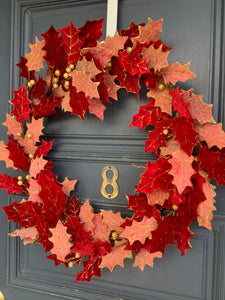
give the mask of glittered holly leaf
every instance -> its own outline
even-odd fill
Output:
[[[97,117],[103,121],[104,117],[104,112],[106,108],[102,103],[100,99],[96,98],[93,98],[88,100],[89,105],[88,110],[89,108],[89,113],[92,114],[96,115]]]
[[[1,173],[0,175],[0,189],[3,189],[7,190],[7,194],[15,194],[26,193],[26,188],[23,186],[18,185],[18,178],[16,177],[10,177],[6,174],[2,175]]]
[[[23,244],[25,245],[29,243],[33,243],[38,237],[38,232],[36,228],[34,227],[27,227],[29,228],[24,228],[15,230],[14,232],[8,234],[12,237],[16,237],[19,236],[22,241],[23,239]]]
[[[27,92],[24,86],[24,84],[22,84],[18,90],[13,90],[14,96],[13,100],[9,101],[14,105],[14,109],[11,112],[12,114],[16,116],[16,120],[19,122],[22,122],[30,117],[31,110],[29,106],[31,101],[27,98]]]
[[[21,169],[25,171],[28,171],[30,167],[30,161],[28,156],[26,155],[25,154],[24,149],[23,147],[19,145],[18,141],[13,139],[10,135],[8,138],[8,144],[6,147],[9,151],[9,160],[13,161],[14,166],[19,169]]]
[[[173,176],[169,174],[168,173],[171,168],[171,164],[169,163],[167,159],[162,158],[158,158],[156,162],[154,163],[148,161],[145,172],[144,173],[140,175],[140,181],[136,189],[136,192],[143,192],[147,194],[151,194],[153,191],[158,189],[162,190],[166,192],[168,189],[169,184],[173,181]]]
[[[195,123],[194,129],[199,135],[200,140],[202,141],[206,141],[208,145],[210,148],[214,146],[214,145],[221,149],[221,148],[225,147],[225,133],[222,128],[222,123],[217,124],[215,125],[208,123],[201,125],[197,123]]]
[[[14,169],[17,169],[14,165],[13,161],[10,159],[9,158],[10,153],[3,141],[0,141],[0,159],[1,161],[5,161],[6,165],[7,168],[11,168],[10,167]]]
[[[79,39],[79,30],[73,25],[72,21],[71,21],[68,26],[58,30],[61,32],[61,37],[63,41],[63,46],[66,51],[67,58],[68,62],[68,66],[70,64],[72,64],[76,65],[77,60],[81,57],[80,50],[84,43]]]
[[[180,91],[178,86],[174,91],[172,90],[170,90],[170,95],[172,96],[172,100],[173,110],[179,113],[179,117],[183,117],[187,119],[192,119],[192,117],[189,111],[189,108],[190,104],[185,102],[183,98],[184,98],[184,96],[180,94]]]
[[[133,266],[134,267],[138,267],[142,270],[140,271],[144,271],[145,265],[148,265],[153,268],[153,260],[156,258],[162,258],[162,253],[158,251],[153,253],[148,253],[150,252],[144,249],[141,249],[137,256],[136,254],[135,260]]]
[[[26,153],[29,154],[33,154],[36,152],[37,148],[36,143],[41,141],[39,139],[42,134],[42,130],[44,129],[43,124],[43,119],[41,118],[37,120],[33,119],[31,123],[28,123],[26,124],[27,128],[26,134],[24,138],[19,140],[20,145],[24,147]]]
[[[35,99],[38,98],[38,99],[42,97],[46,92],[46,88],[47,82],[44,80],[43,79],[41,75],[39,75],[38,80],[37,80],[35,85],[35,89],[32,89],[31,92],[30,92]],[[50,81],[49,84],[50,86]]]
[[[8,130],[7,134],[9,135],[13,135],[15,139],[20,139],[19,135],[18,137],[18,132],[21,136],[22,135],[21,130],[21,123],[16,120],[13,116],[7,113],[6,114],[6,121],[2,124],[8,128]]]
[[[107,224],[108,228],[112,231],[115,230],[119,235],[123,230],[123,228],[121,228],[121,224],[125,223],[124,222],[124,220],[121,216],[119,212],[117,213],[112,212],[114,211],[107,211],[101,210],[101,215],[102,213],[104,223]]]
[[[62,183],[61,184],[63,185],[62,190],[67,196],[70,196],[71,191],[73,191],[75,186],[77,182],[77,180],[70,180],[66,177]]]
[[[152,237],[152,233],[151,232],[157,229],[158,226],[157,223],[156,219],[152,217],[151,218],[147,218],[146,216],[139,222],[134,220],[131,226],[126,226],[124,230],[120,236],[121,237],[128,239],[128,240],[131,245],[136,241],[140,241],[143,245],[145,242],[146,238],[150,238]]]
[[[143,217],[145,216],[150,218],[152,215],[152,210],[150,206],[147,202],[147,198],[145,193],[141,193],[138,195],[127,195],[127,198],[129,202],[129,204],[127,207],[127,209],[131,209],[134,211],[135,215],[134,214],[134,219],[139,217]]]
[[[27,188],[29,194],[29,198],[28,200],[34,203],[36,202],[40,203],[44,203],[43,202],[40,197],[39,194],[41,191],[41,187],[36,180],[35,180],[31,178],[29,180],[29,185],[28,190]]]
[[[69,91],[64,91],[62,87],[62,85],[61,85],[57,88],[53,88],[53,92],[55,96],[62,97],[62,99],[61,106],[62,110],[72,112],[72,107],[70,105],[70,95]]]
[[[155,72],[159,70],[168,66],[167,58],[169,53],[170,52],[164,52],[162,49],[163,45],[162,44],[159,48],[155,49],[154,45],[152,45],[148,48],[144,48],[143,52],[142,50],[142,55],[143,59],[146,59],[146,62],[147,66],[150,70],[152,67],[155,71]]]
[[[67,231],[68,233],[72,235],[72,238],[75,244],[78,242],[83,242],[89,240],[90,240],[90,233],[84,230],[84,223],[81,223],[78,219],[78,217],[74,215],[70,215],[69,217],[68,215],[67,221],[64,225],[68,228]]]
[[[168,190],[167,192],[160,190],[155,190],[151,193],[153,194],[147,195],[148,203],[153,206],[154,205],[159,204],[157,205],[163,206],[164,202],[169,198],[169,194]]]
[[[72,86],[70,89],[70,105],[72,109],[72,114],[74,114],[80,116],[83,121],[84,119],[84,115],[87,110],[89,106],[89,104],[86,97],[84,93],[82,92],[77,93],[76,88]]]
[[[40,35],[45,39],[45,44],[43,48],[46,52],[46,54],[44,58],[47,62],[49,67],[61,70],[64,70],[67,64],[67,56],[65,51],[63,47],[62,46],[62,42],[63,44],[61,37],[59,37],[59,32],[55,30],[56,29],[52,26],[51,26],[48,31]]]
[[[125,36],[120,36],[117,31],[113,37],[107,36],[107,37],[103,43],[101,44],[103,48],[107,48],[105,49],[112,51],[114,56],[118,56],[118,51],[123,49],[124,47],[125,41],[126,43],[127,37]]]
[[[26,64],[29,71],[33,70],[38,72],[41,68],[44,68],[43,64],[44,58],[42,57],[44,57],[46,53],[43,49],[42,51],[43,46],[44,48],[45,42],[44,40],[40,41],[39,41],[37,37],[35,37],[36,42],[32,45],[33,44],[29,44],[29,46],[31,50],[31,52],[27,54],[26,55],[27,60],[28,60]]]
[[[189,111],[193,119],[197,119],[200,123],[204,123],[208,122],[215,123],[215,121],[212,115],[212,104],[207,104],[202,101],[202,95],[196,95],[193,93],[193,89],[189,89],[191,90],[185,91],[180,90],[182,93],[183,91],[183,99],[185,102],[190,104],[189,109]]]
[[[140,56],[140,54],[138,51],[134,51],[131,53],[129,53],[125,50],[121,51],[123,52],[119,52],[119,57],[118,59],[121,64],[122,68],[123,66],[124,71],[128,72],[131,75],[137,75],[141,76],[144,73],[148,73],[149,71],[146,64],[146,59],[142,59]]]
[[[82,59],[77,62],[76,69],[77,72],[83,72],[84,70],[85,75],[87,75],[90,79],[94,79],[96,75],[100,73],[101,71],[97,68],[93,59],[90,61],[86,60],[86,59],[84,56]]]
[[[42,141],[42,142],[40,146],[38,147],[37,148],[34,155],[35,159],[36,157],[47,156],[48,152],[52,149],[52,145],[54,141],[51,141],[47,142],[43,140]]]
[[[106,223],[103,222],[103,219],[101,214],[95,214],[93,217],[92,221],[94,225],[94,227],[93,231],[92,236],[95,240],[108,241],[109,241],[109,237],[111,232],[110,231]]]
[[[164,129],[163,131],[161,127],[157,127],[152,131],[150,131],[148,132],[149,136],[148,140],[145,141],[146,146],[144,152],[152,151],[153,154],[157,154],[158,148],[160,146],[165,146],[169,135],[170,136],[171,136],[173,132],[171,129]]]
[[[71,251],[73,253],[78,253],[83,257],[89,256],[92,259],[96,258],[96,256],[101,257],[112,250],[111,246],[110,246],[109,242],[102,241],[98,240],[98,241],[87,240],[83,242],[77,242]]]
[[[73,195],[71,198],[66,204],[65,214],[68,216],[73,216],[78,217],[80,212],[80,207],[81,207],[78,199]]]
[[[212,229],[211,226],[211,221],[213,218],[213,211],[216,210],[215,205],[214,207],[215,200],[214,198],[216,195],[215,191],[214,191],[216,187],[214,185],[210,184],[208,180],[207,175],[204,171],[200,170],[200,175],[204,177],[206,180],[206,181],[202,186],[203,193],[205,194],[206,200],[199,203],[197,210],[198,215],[197,219],[199,224],[199,226],[204,226],[210,230]]]
[[[173,155],[173,151],[174,152],[178,149],[180,148],[180,143],[177,141],[173,139],[169,139],[167,142],[167,143],[166,147],[161,147],[160,150],[160,155],[162,156]]]
[[[104,268],[105,267],[109,269],[112,272],[115,266],[118,265],[122,267],[124,267],[124,259],[127,258],[132,258],[132,252],[129,250],[125,250],[126,246],[126,242],[125,244],[124,241],[120,241],[122,242],[116,242],[114,247],[112,251],[109,253],[103,256],[102,259],[100,266],[100,268]]]
[[[108,88],[108,97],[110,97],[114,99],[114,100],[118,100],[117,96],[117,92],[119,88],[120,90],[120,86],[115,83],[115,80],[116,76],[113,76],[109,74],[104,74],[104,83]]]
[[[97,258],[90,259],[83,262],[83,266],[84,266],[83,270],[79,273],[77,275],[75,282],[76,283],[80,281],[86,281],[90,282],[90,281],[93,276],[97,276],[100,277],[101,275],[101,267],[100,269],[101,258]]]
[[[173,153],[173,157],[169,159],[169,163],[172,165],[172,169],[168,172],[174,177],[173,182],[176,186],[180,195],[181,194],[187,186],[192,186],[191,180],[190,180],[192,176],[196,173],[195,171],[192,167],[192,163],[194,159],[194,157],[192,156],[188,156],[183,150],[179,149]]]
[[[161,111],[166,113],[170,115],[172,115],[172,98],[169,92],[170,90],[166,88],[162,91],[157,88],[158,89],[151,89],[150,92],[148,92],[147,96],[155,99],[155,107],[160,107]]]
[[[89,19],[85,24],[85,25],[79,28],[79,39],[84,42],[83,47],[85,48],[90,47],[94,47],[97,45],[97,41],[99,40],[102,35],[102,28],[104,20],[104,18],[101,19],[89,21]]]
[[[48,221],[44,221],[39,218],[37,222],[36,228],[39,234],[39,243],[41,243],[42,244],[44,249],[45,249],[45,252],[47,252],[51,250],[53,246],[53,244],[49,239],[52,235],[51,231],[50,230]],[[57,222],[55,222],[55,223],[52,227],[56,226]]]
[[[27,59],[23,57],[20,57],[20,63],[17,64],[17,66],[21,68],[21,72],[19,76],[22,77],[26,78],[28,80],[29,77],[29,80],[36,80],[35,76],[35,72],[34,70],[29,72],[27,66],[26,67]]]
[[[61,106],[62,98],[63,97],[58,97],[51,93],[52,94],[48,97],[44,96],[40,98],[40,102],[37,104],[33,104],[33,115],[35,119],[42,118],[42,117],[51,115],[55,113],[55,108]]]
[[[134,44],[137,39],[139,41],[137,42],[144,43],[150,41],[156,41],[158,40],[158,36],[162,31],[162,27],[163,19],[158,20],[154,22],[149,16],[148,20],[148,24],[145,26],[139,25],[138,28],[140,33],[139,34],[137,37],[132,39],[132,41]]]
[[[94,227],[92,220],[94,216],[94,214],[93,207],[90,205],[89,200],[86,200],[84,204],[81,207],[79,217],[81,222],[84,223],[84,230],[92,232]]]
[[[72,75],[72,83],[75,88],[76,86],[76,90],[79,94],[79,92],[83,92],[86,96],[86,97],[95,98],[99,98],[98,87],[99,83],[92,81],[90,77],[85,74],[85,70],[79,72],[75,70],[71,73]]]
[[[66,256],[70,253],[71,244],[69,241],[70,236],[67,232],[67,229],[59,220],[55,228],[50,230],[52,233],[52,237],[48,239],[53,243],[53,247],[50,251],[52,252],[50,253],[56,254],[58,259],[64,261]]]
[[[208,147],[203,146],[202,148],[201,146],[200,152],[198,156],[198,160],[200,161],[200,168],[207,170],[209,179],[214,179],[217,181],[218,185],[225,185],[225,163],[224,159],[220,158],[220,153],[211,151]]]
[[[30,175],[34,178],[39,174],[41,170],[44,170],[44,168],[47,162],[47,160],[43,159],[42,155],[41,157],[35,159],[31,161],[31,165],[29,171]]]
[[[174,63],[169,65],[168,67],[161,69],[161,73],[166,83],[170,82],[173,84],[174,84],[178,81],[182,81],[183,82],[189,79],[196,77],[196,75],[189,70],[189,67],[190,63],[184,64],[186,65],[182,65],[178,62],[176,62]]]

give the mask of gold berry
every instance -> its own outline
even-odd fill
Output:
[[[19,186],[23,185],[23,181],[21,180],[19,180],[18,183]]]
[[[18,137],[21,137],[22,135],[19,131],[17,134]]]
[[[31,176],[28,174],[27,176],[26,174],[26,179],[29,180]]]
[[[131,47],[127,47],[126,50],[128,53],[132,53],[132,48]]]
[[[55,76],[59,77],[60,75],[60,71],[59,70],[55,70]]]
[[[22,179],[22,176],[18,176],[17,179],[18,177],[18,181],[22,181],[23,177]]]
[[[111,68],[112,64],[111,61],[109,61],[106,66],[106,68]]]
[[[65,81],[64,86],[67,90],[68,89],[70,84],[70,82],[69,81]]]
[[[31,132],[30,134],[29,132],[27,135],[28,138],[31,138],[32,136]]]
[[[74,69],[74,65],[72,64],[69,65],[69,66],[72,71]]]
[[[69,67],[67,67],[66,70],[67,73],[70,73],[71,72],[71,68]]]
[[[81,256],[77,251],[75,254],[75,258],[80,258]]]
[[[69,74],[68,73],[64,73],[63,76],[66,80],[69,76]]]
[[[71,260],[68,264],[69,268],[72,268],[73,266],[73,262]]]
[[[118,237],[118,233],[115,231],[114,230],[111,234],[111,236],[112,240],[116,240]]]
[[[152,236],[149,236],[148,239],[151,240],[152,238]]]
[[[56,77],[54,78],[53,79],[53,83],[56,83],[60,80],[58,79],[60,78]]]
[[[34,156],[31,152],[29,155],[30,160],[31,159],[35,158],[34,157]]]
[[[54,89],[58,88],[58,84],[57,83],[53,83],[53,88],[56,88]]]
[[[163,130],[163,134],[166,135],[168,135],[168,131],[169,132],[167,128]]]
[[[161,82],[158,86],[158,88],[161,92],[162,91],[165,89],[165,85],[162,83]]]
[[[176,210],[174,211],[178,210],[178,206],[177,205],[174,205],[172,206],[173,210]]]

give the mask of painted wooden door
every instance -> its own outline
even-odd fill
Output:
[[[94,279],[89,283],[72,284],[79,268],[66,269],[62,266],[54,267],[53,262],[45,259],[46,255],[39,245],[24,245],[17,239],[8,239],[7,234],[15,229],[15,225],[7,223],[6,216],[0,211],[0,288],[6,300],[39,299],[152,299],[156,300],[177,299],[206,299],[222,300],[225,296],[225,189],[220,187],[217,191],[217,208],[211,232],[194,224],[191,229],[197,234],[191,241],[193,249],[188,251],[184,257],[173,247],[168,247],[162,260],[156,260],[154,270],[147,266],[143,272],[136,268],[131,269],[131,263],[125,261],[126,268],[116,267],[113,272],[104,269],[101,278]],[[54,170],[62,179],[66,176],[79,180],[75,194],[82,202],[88,197],[96,209],[112,209],[124,213],[127,202],[125,195],[133,193],[134,185],[138,182],[140,170],[131,164],[144,165],[148,159],[156,159],[148,154],[143,154],[147,132],[143,133],[137,129],[128,127],[133,115],[147,99],[142,99],[138,102],[136,97],[121,90],[119,94],[119,101],[108,106],[103,123],[89,114],[85,122],[74,116],[60,113],[48,119],[46,135],[55,139],[54,150],[51,154],[54,164]],[[204,94],[205,102],[214,104],[214,117],[225,124],[224,110],[224,50],[224,0],[119,0],[118,21],[118,28],[128,28],[131,21],[136,23],[147,22],[148,15],[154,20],[164,18],[163,32],[161,37],[165,43],[174,48],[169,58],[169,63],[178,60],[182,63],[191,62],[191,70],[197,74],[197,79],[190,80],[182,86],[186,89],[194,87],[196,94]],[[11,90],[19,87],[19,70],[15,65],[28,50],[28,42],[34,42],[35,36],[47,30],[51,24],[58,28],[66,26],[71,19],[77,27],[84,24],[86,20],[106,17],[107,1],[103,0],[0,0],[0,36],[1,40],[0,55],[0,99],[1,103],[0,118],[1,123],[5,121],[5,113],[9,111],[8,100],[13,98]],[[100,192],[102,168],[109,164],[116,166],[119,171],[120,194],[114,200],[105,199]],[[1,191],[1,207],[19,198],[8,196]],[[6,139],[6,128],[0,127],[0,139]],[[5,172],[4,166],[1,162],[1,173]]]

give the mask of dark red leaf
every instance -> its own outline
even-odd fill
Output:
[[[78,199],[73,195],[70,200],[66,204],[65,214],[68,216],[73,216],[78,217],[80,212],[80,204]]]
[[[22,122],[30,117],[31,110],[29,106],[31,101],[27,98],[27,92],[24,86],[24,84],[22,84],[18,90],[13,90],[14,96],[13,100],[9,101],[14,105],[14,109],[11,112],[12,114],[16,116],[16,120],[20,122]]]
[[[28,81],[28,79],[31,80],[36,80],[35,75],[35,71],[30,71],[29,73],[27,66],[26,67],[27,59],[21,56],[20,59],[20,63],[17,64],[17,66],[21,68],[21,72],[19,76],[22,77],[26,78]]]
[[[4,189],[7,190],[7,194],[21,194],[19,193],[27,194],[27,191],[25,186],[23,184],[22,186],[18,185],[18,178],[16,177],[10,177],[6,174],[3,174],[5,175],[0,174],[0,189]]]
[[[77,93],[76,90],[76,88],[72,86],[70,90],[70,105],[72,108],[72,114],[74,114],[80,116],[83,121],[84,119],[84,115],[87,110],[89,106],[88,100],[87,99],[84,93],[82,92]]]
[[[87,21],[84,26],[80,27],[79,30],[79,36],[80,40],[84,42],[83,46],[81,47],[85,48],[90,47],[94,47],[97,45],[97,41],[99,40],[102,35],[102,28],[104,20],[103,18],[101,19],[91,21]]]
[[[169,92],[172,97],[172,100],[173,110],[178,112],[179,113],[179,117],[183,117],[190,120],[192,119],[192,117],[189,111],[189,109],[190,103],[186,103],[184,100],[184,95],[181,94],[179,90],[179,87],[177,87],[174,91],[172,90]]]
[[[64,225],[64,226],[68,228],[67,231],[70,235],[71,234],[74,241],[74,243],[79,242],[83,242],[90,239],[90,233],[85,231],[84,228],[84,223],[79,222],[78,217],[76,216],[68,216],[67,221]]]
[[[30,165],[30,160],[28,156],[26,154],[25,156],[24,147],[20,146],[19,142],[11,137],[10,135],[8,138],[9,141],[6,147],[9,151],[9,159],[13,161],[15,167],[22,170],[29,171]]]
[[[42,156],[47,156],[48,152],[52,149],[52,145],[54,141],[54,140],[47,142],[44,140],[42,140],[42,144],[37,148],[35,153],[34,155],[35,159],[37,156],[38,158]]]
[[[83,265],[84,267],[82,271],[78,273],[76,278],[75,283],[79,282],[80,281],[87,281],[89,282],[93,276],[97,276],[100,277],[101,275],[101,268],[99,267],[101,262],[101,258],[97,258],[90,259],[83,262]]]
[[[37,119],[45,116],[49,116],[55,113],[55,108],[61,106],[62,98],[64,97],[60,97],[53,95],[53,93],[48,97],[44,96],[40,98],[40,102],[37,104],[33,104],[33,115],[35,119]]]

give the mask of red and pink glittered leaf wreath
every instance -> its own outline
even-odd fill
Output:
[[[209,181],[215,179],[218,185],[225,185],[225,135],[220,124],[215,124],[212,114],[212,106],[202,102],[202,96],[194,95],[193,90],[185,91],[173,85],[180,81],[185,81],[196,76],[189,70],[189,64],[182,65],[178,62],[169,65],[167,58],[171,49],[159,39],[163,20],[154,22],[149,17],[147,25],[131,23],[129,28],[101,42],[103,19],[86,22],[83,27],[77,28],[71,23],[58,31],[52,25],[46,33],[42,34],[43,40],[36,39],[35,45],[30,45],[31,52],[17,64],[21,70],[20,76],[27,79],[27,85],[22,84],[19,89],[14,91],[14,97],[11,101],[14,107],[4,123],[8,128],[8,144],[0,143],[0,159],[6,162],[6,167],[21,171],[21,175],[17,177],[0,174],[0,188],[5,190],[10,194],[20,194],[26,196],[20,203],[16,201],[2,208],[10,220],[18,223],[22,227],[9,235],[21,237],[25,244],[36,241],[42,244],[44,249],[51,252],[48,258],[54,261],[56,265],[63,264],[68,268],[83,261],[83,269],[77,276],[76,281],[89,281],[94,276],[101,276],[101,270],[105,267],[112,271],[115,265],[123,266],[124,258],[132,258],[132,251],[136,256],[133,266],[138,266],[142,271],[146,265],[153,266],[154,257],[161,258],[168,244],[176,245],[184,256],[186,249],[191,248],[190,239],[194,234],[189,229],[191,222],[197,220],[199,225],[211,229],[214,208],[215,187]],[[149,125],[153,126],[146,143],[145,151],[159,156],[156,162],[148,161],[135,190],[136,194],[127,196],[129,203],[127,209],[133,210],[133,216],[125,219],[117,212],[103,210],[99,213],[95,213],[88,200],[82,205],[71,193],[77,181],[66,178],[60,183],[52,170],[52,161],[46,158],[53,142],[40,141],[39,137],[43,135],[43,118],[55,114],[55,108],[60,108],[83,119],[87,110],[102,120],[106,103],[111,103],[110,98],[117,100],[117,90],[123,88],[139,96],[141,85],[146,85],[149,102],[138,110],[130,126],[137,126],[144,130]],[[41,75],[36,75],[43,66],[44,61],[48,67],[45,80]]]

